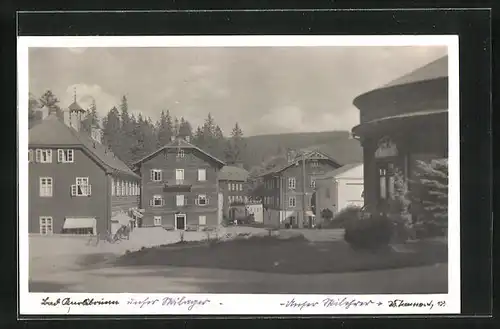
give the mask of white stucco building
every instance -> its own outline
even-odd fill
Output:
[[[363,163],[351,163],[329,172],[322,176],[316,179],[316,215],[317,213],[316,223],[318,224],[322,221],[321,212],[325,209],[330,209],[334,215],[349,205],[363,206]]]

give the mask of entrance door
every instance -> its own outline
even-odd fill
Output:
[[[186,224],[186,215],[184,214],[175,214],[175,229],[178,230],[185,230]]]

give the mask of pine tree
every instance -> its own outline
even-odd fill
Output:
[[[29,127],[31,127],[35,124],[38,119],[36,112],[36,110],[40,108],[40,105],[36,98],[33,94],[29,93],[28,113],[28,117]]]
[[[130,117],[127,97],[123,95],[120,107],[120,121],[121,123],[119,132],[121,139],[118,153],[117,154],[120,159],[126,163],[130,165],[132,156],[130,150],[130,146],[133,142],[133,128]]]
[[[179,133],[178,135],[183,138],[187,137],[191,138],[192,136],[192,128],[190,123],[182,117],[181,118],[179,126]]]
[[[448,219],[448,159],[434,159],[429,162],[421,161],[417,161],[417,169],[415,172],[416,179],[412,182],[416,187],[412,186],[413,194],[412,192],[413,201],[421,204],[425,214],[423,217],[427,223],[436,224],[442,227],[446,227]]]
[[[231,133],[230,139],[226,143],[226,147],[224,152],[226,161],[230,164],[234,164],[243,160],[243,156],[245,151],[246,145],[245,141],[243,137],[243,133],[238,123],[236,123]]]
[[[121,140],[121,136],[120,131],[121,128],[120,115],[117,108],[113,107],[108,113],[107,115],[103,120],[103,141],[112,151],[114,153],[119,156]]]
[[[157,135],[157,147],[161,147],[169,143],[173,134],[173,128],[172,119],[168,110],[167,111],[167,112],[162,111],[158,122],[156,127]]]
[[[82,121],[82,131],[83,131],[89,135],[91,134],[91,130],[93,126],[99,126],[99,117],[98,117],[96,104],[94,98],[93,100],[90,107],[87,111],[85,118]]]

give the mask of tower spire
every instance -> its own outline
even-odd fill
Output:
[[[72,88],[74,89],[74,101],[76,104],[76,87]]]

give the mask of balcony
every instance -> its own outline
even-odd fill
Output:
[[[179,180],[173,179],[175,180],[170,180],[165,183],[164,186],[163,191],[166,192],[191,192],[192,184],[189,182],[185,180]]]

